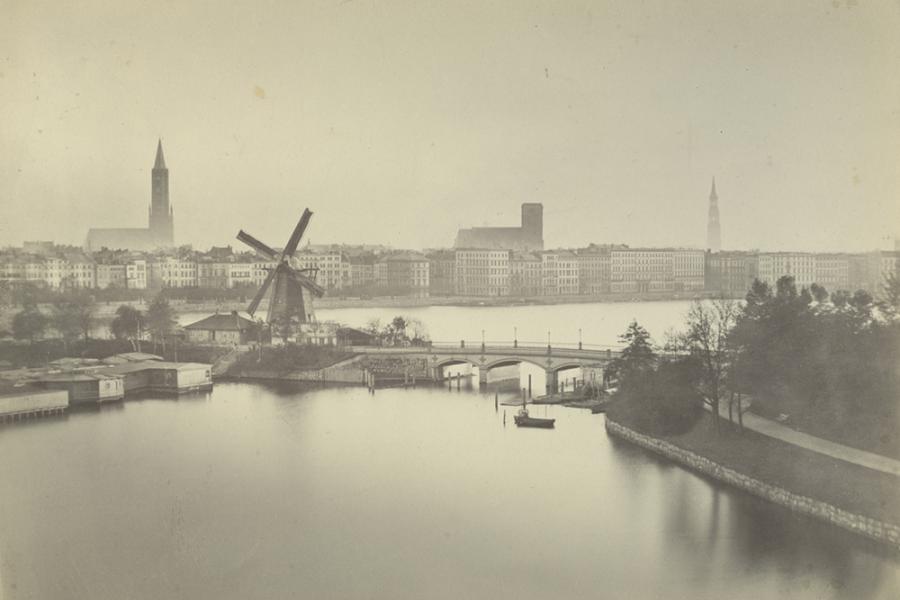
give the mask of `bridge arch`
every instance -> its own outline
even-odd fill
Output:
[[[560,371],[579,368],[580,369],[586,366],[581,362],[575,362],[571,361],[553,365],[548,369],[551,371],[557,373]]]
[[[469,358],[457,357],[449,357],[437,361],[434,365],[437,368],[443,369],[443,368],[456,365],[467,364],[471,366],[478,367],[479,365],[475,362]]]
[[[517,365],[524,363],[534,366],[541,369],[547,369],[546,364],[543,364],[537,360],[525,357],[504,357],[484,364],[483,367],[486,371],[499,367]]]

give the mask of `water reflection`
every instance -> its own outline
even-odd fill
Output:
[[[430,388],[378,390],[373,397],[363,388],[316,388],[301,384],[224,383],[208,394],[176,400],[150,398],[72,415],[67,419],[0,431],[2,502],[0,506],[0,573],[4,598],[500,598],[576,598],[629,596],[633,598],[898,598],[897,561],[855,536],[797,516],[688,472],[604,435],[602,415],[552,406],[539,408],[558,420],[555,431],[521,430],[503,422],[504,407],[494,408],[494,393],[503,401],[518,397],[499,379],[496,390]]]

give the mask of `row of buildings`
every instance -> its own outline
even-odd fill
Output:
[[[533,251],[522,251],[486,248],[458,248],[419,252],[352,246],[306,246],[293,256],[297,267],[318,269],[316,281],[333,294],[357,295],[464,296],[514,296],[518,297],[668,294],[712,292],[740,298],[755,278],[772,284],[783,275],[792,275],[799,286],[821,285],[830,290],[838,289],[878,291],[887,274],[898,272],[900,250],[863,253],[832,253],[709,251],[687,248],[638,248],[592,245],[586,248]],[[185,249],[153,254],[134,251],[104,251],[89,253],[73,248],[59,248],[49,244],[28,243],[22,248],[0,250],[0,283],[32,282],[51,288],[126,288],[131,289],[184,288],[236,288],[260,286],[274,264],[251,253],[236,253],[228,246],[201,253]]]

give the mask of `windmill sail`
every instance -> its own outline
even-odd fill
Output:
[[[294,229],[280,256],[274,249],[241,229],[236,237],[261,255],[271,260],[278,260],[277,264],[269,273],[248,307],[248,313],[254,314],[267,294],[269,299],[266,321],[271,325],[281,325],[295,323],[301,324],[313,321],[313,298],[324,296],[325,289],[314,281],[318,269],[296,269],[291,266],[290,260],[299,244],[313,213],[306,208]]]

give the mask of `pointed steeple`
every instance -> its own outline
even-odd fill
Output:
[[[715,252],[719,252],[721,248],[721,235],[719,217],[718,199],[715,182],[715,178],[713,176],[711,191],[709,199],[708,219],[707,230],[707,249]]]
[[[161,139],[159,139],[158,144],[154,166],[153,169],[166,169],[165,161],[161,144]]]

